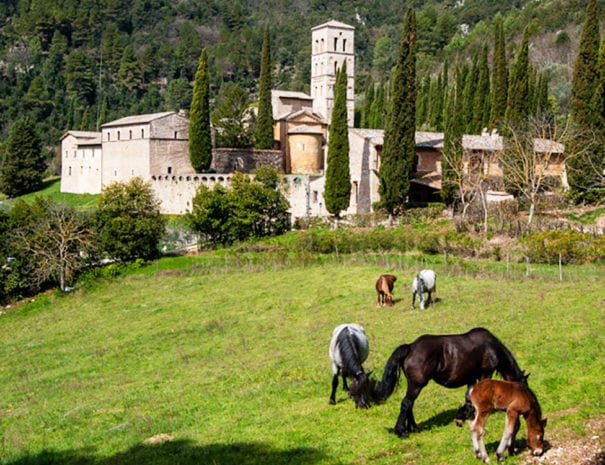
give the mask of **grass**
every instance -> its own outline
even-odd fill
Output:
[[[531,373],[530,382],[549,421],[545,435],[554,448],[561,439],[584,434],[586,421],[605,413],[604,362],[604,267],[578,268],[574,278],[559,282],[556,268],[541,268],[551,279],[506,278],[471,270],[460,272],[462,265],[437,265],[439,303],[425,311],[409,311],[409,283],[416,269],[403,260],[386,262],[332,260],[322,263],[265,262],[262,266],[243,256],[236,260],[213,256],[169,258],[115,280],[92,284],[71,294],[41,296],[0,316],[0,382],[4,389],[0,401],[0,463],[7,465],[42,464],[302,464],[474,464],[468,428],[457,429],[452,418],[464,395],[464,389],[449,390],[431,383],[423,390],[414,408],[421,431],[402,441],[392,434],[404,390],[401,386],[385,404],[361,411],[339,389],[336,406],[328,406],[331,375],[327,349],[333,327],[343,322],[358,322],[366,328],[371,347],[366,367],[379,376],[390,353],[399,343],[410,342],[421,334],[462,332],[479,325],[491,329],[513,352],[522,368]],[[373,282],[383,271],[397,274],[395,308],[376,309]],[[492,456],[503,429],[503,416],[495,415],[488,420],[487,445]],[[149,445],[144,441],[164,433],[170,440]],[[509,464],[521,463],[522,456],[507,458]],[[523,425],[519,438],[526,437]]]
[[[36,196],[45,197],[51,197],[59,203],[65,204],[73,207],[77,209],[88,210],[96,208],[98,200],[98,195],[86,194],[73,194],[60,192],[60,177],[53,177],[45,180],[42,187],[39,191],[18,197],[27,202],[32,202]],[[14,203],[14,199],[8,199],[4,194],[0,194],[0,208],[9,211]]]

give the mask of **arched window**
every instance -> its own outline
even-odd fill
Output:
[[[337,46],[338,38],[334,38],[334,51],[337,51]]]
[[[346,50],[346,39],[343,39],[343,43],[342,50],[344,53]]]

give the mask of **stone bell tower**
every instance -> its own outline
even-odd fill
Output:
[[[330,122],[334,98],[334,88],[336,77],[336,72],[346,59],[348,80],[347,87],[347,102],[348,124],[352,128],[354,124],[354,84],[355,66],[354,43],[354,27],[335,21],[331,21],[312,28],[312,58],[311,81],[311,96],[313,100],[313,111]]]

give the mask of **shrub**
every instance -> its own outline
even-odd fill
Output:
[[[562,264],[581,263],[588,261],[601,260],[605,258],[605,238],[601,237],[596,238],[589,234],[584,234],[572,229],[565,230],[555,230],[542,232],[528,236],[521,241],[525,245],[527,254],[530,260],[537,263],[557,264],[560,256]]]

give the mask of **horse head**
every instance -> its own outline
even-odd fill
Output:
[[[369,375],[362,371],[355,374],[349,387],[349,394],[355,402],[357,408],[370,408],[370,399],[373,388],[373,381],[370,380]]]
[[[527,437],[528,445],[532,452],[532,455],[537,456],[541,456],[544,451],[544,430],[547,423],[547,419],[540,419],[536,424],[530,427],[528,423],[528,430]]]

